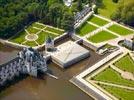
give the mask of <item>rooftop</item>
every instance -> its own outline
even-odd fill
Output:
[[[65,67],[70,65],[80,60],[82,59],[80,58],[84,58],[88,56],[89,56],[89,51],[83,47],[72,41],[67,41],[69,42],[66,42],[62,44],[57,47],[57,51],[52,54],[52,59],[54,59],[54,61],[58,62],[61,67]]]

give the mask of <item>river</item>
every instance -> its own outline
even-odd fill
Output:
[[[93,64],[102,58],[96,54],[91,50],[90,49],[91,57],[88,58],[78,63],[71,66],[70,68],[66,69],[62,69],[51,61],[48,65],[49,69],[53,72],[54,75],[58,77],[58,80],[52,78],[46,75],[44,78],[44,81],[43,79],[39,79],[28,76],[28,77],[8,87],[1,92],[0,93],[0,100],[94,100],[90,96],[86,94],[77,87],[68,81],[73,77],[73,76],[79,73],[83,70],[87,68],[87,65],[91,65]],[[0,44],[0,64],[7,62],[15,57],[19,51],[19,50],[16,49],[11,47]],[[93,53],[93,57],[92,55]]]

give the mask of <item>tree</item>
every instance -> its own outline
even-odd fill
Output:
[[[63,19],[61,25],[61,27],[65,29],[67,31],[72,31],[74,28],[74,18],[72,13],[66,12],[65,14],[64,12]]]
[[[82,1],[80,0],[78,0],[77,7],[78,10],[81,11],[83,7],[82,6]]]
[[[132,2],[129,2],[125,4],[124,3],[120,4],[117,10],[111,15],[111,19],[114,20],[118,20],[126,24],[130,25],[134,27],[134,19],[133,21],[134,17],[134,1],[130,1]]]

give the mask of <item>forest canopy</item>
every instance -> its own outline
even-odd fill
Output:
[[[134,27],[134,1],[132,0],[128,1],[126,2],[128,3],[121,2],[118,6],[117,10],[111,15],[111,19],[114,20],[116,20],[124,23],[133,27]]]
[[[92,0],[74,0],[75,7],[67,7],[63,4],[63,0],[0,0],[0,38],[7,38],[14,35],[15,34],[21,30],[26,26],[33,22],[37,21],[57,27],[62,28],[66,30],[72,30],[73,28],[74,16],[74,12],[79,11],[82,9],[84,3],[87,3]]]

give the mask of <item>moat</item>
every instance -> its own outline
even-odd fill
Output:
[[[48,76],[45,76],[44,79],[39,79],[31,77],[28,77],[22,80],[21,80],[13,85],[10,86],[3,90],[0,94],[0,99],[3,100],[83,100],[92,100],[93,98],[86,94],[78,88],[68,81],[73,77],[73,76],[79,73],[83,70],[87,68],[87,64],[88,66],[92,65],[104,57],[98,55],[91,50],[89,49],[91,55],[92,56],[78,63],[73,65],[69,68],[64,70],[55,64],[51,62],[49,62],[48,66],[51,71],[52,71],[54,75],[58,77],[58,80],[52,78]],[[11,47],[3,46],[5,45],[0,45],[0,64],[2,64],[9,61],[9,60],[14,58],[19,50],[15,49]]]

